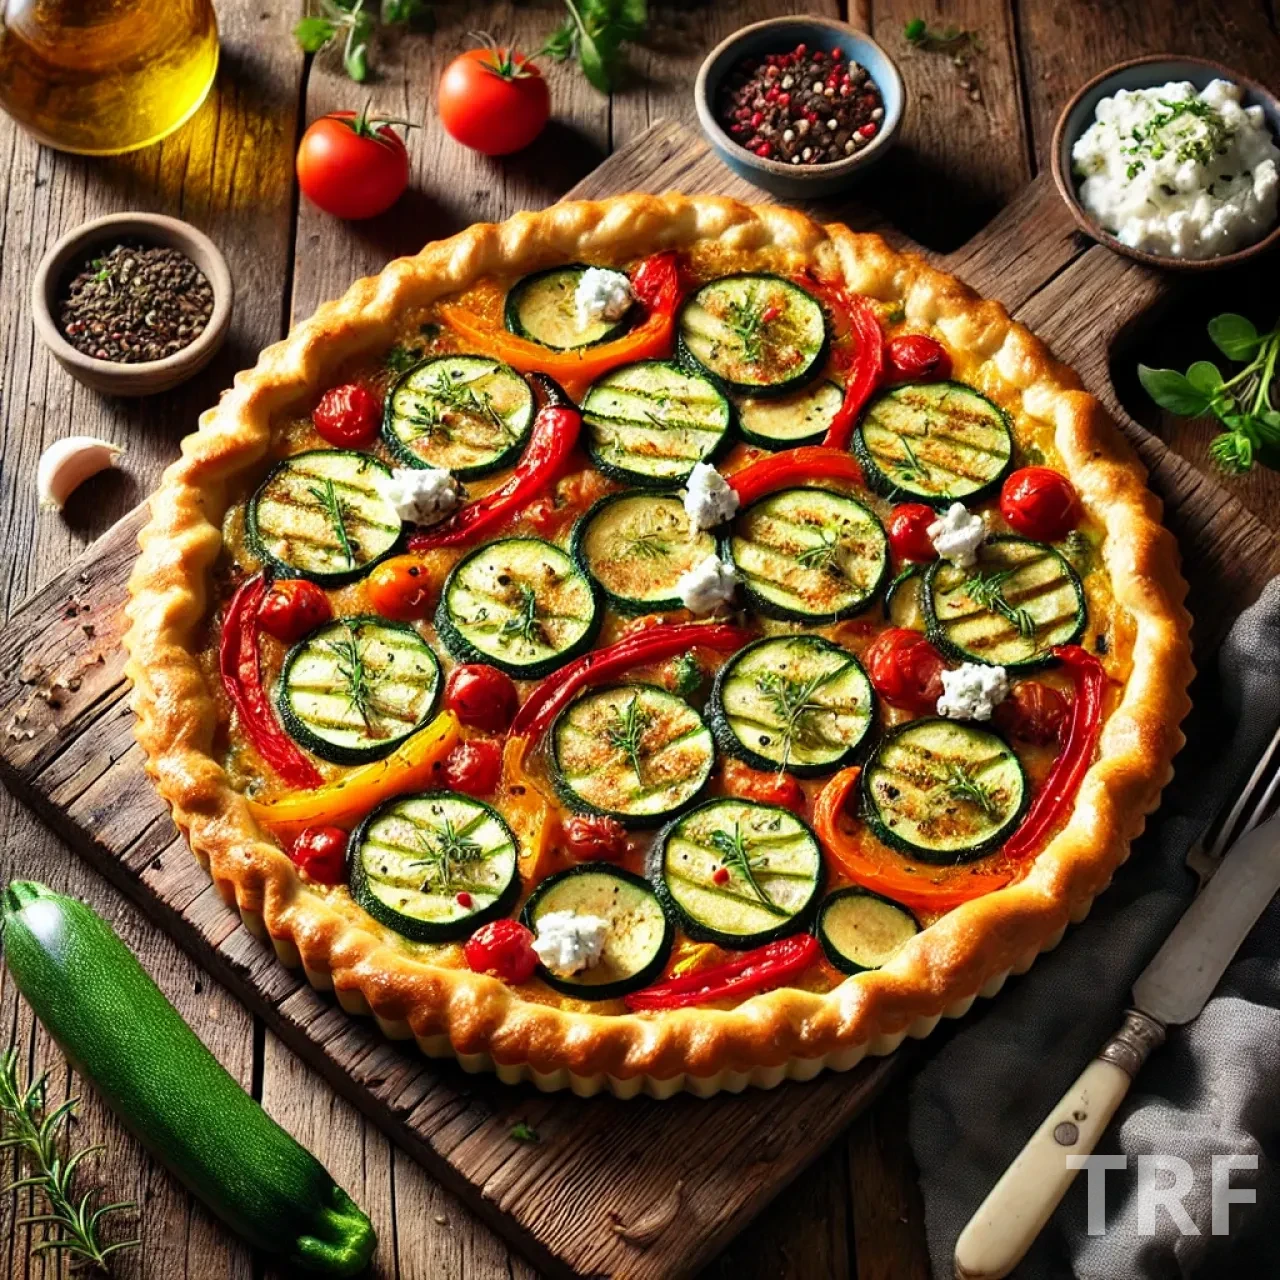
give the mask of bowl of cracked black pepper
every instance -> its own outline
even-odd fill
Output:
[[[158,215],[129,213],[91,220],[61,238],[46,254],[37,268],[32,287],[33,316],[39,335],[62,366],[79,381],[99,391],[122,396],[150,395],[173,388],[207,365],[224,341],[231,317],[232,285],[226,261],[211,240],[186,222]]]
[[[901,124],[905,101],[902,81],[895,63],[870,37],[839,21],[805,17],[771,19],[745,27],[718,45],[703,62],[695,86],[695,103],[702,128],[721,159],[747,180],[778,195],[794,198],[822,197],[847,187],[889,150]]]

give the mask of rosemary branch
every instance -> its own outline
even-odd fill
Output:
[[[764,890],[755,878],[753,863],[739,824],[735,823],[734,832],[730,834],[722,830],[710,832],[710,842],[721,856],[722,865],[742,876],[757,899],[772,914],[784,916],[788,913],[780,908]]]
[[[325,477],[322,486],[311,486],[308,491],[323,507],[349,566],[355,566],[355,557],[346,526],[344,510],[341,501],[338,497],[332,479]]]
[[[639,706],[639,694],[634,694],[624,710],[615,705],[610,708],[613,716],[613,722],[606,730],[606,738],[614,748],[623,752],[629,760],[641,786],[644,782],[641,765],[641,738],[651,716]]]

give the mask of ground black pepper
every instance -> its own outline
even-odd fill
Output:
[[[163,359],[190,345],[205,328],[213,312],[214,297],[211,285],[198,266],[177,249],[121,242],[90,260],[69,283],[59,305],[58,326],[69,342],[85,355],[118,363],[137,363]]]

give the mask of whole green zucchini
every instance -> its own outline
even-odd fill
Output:
[[[5,960],[18,988],[72,1063],[148,1150],[235,1231],[260,1250],[284,1258],[293,1268],[319,1275],[354,1276],[365,1269],[376,1247],[376,1235],[368,1218],[314,1158],[265,1113],[215,1059],[104,920],[84,904],[33,882],[12,882],[5,891],[0,912]]]

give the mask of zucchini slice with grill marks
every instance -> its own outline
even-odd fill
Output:
[[[516,536],[480,546],[457,563],[447,578],[435,618],[438,635],[456,661],[488,663],[517,678],[539,679],[590,647],[600,620],[594,588],[565,551],[540,539]]]
[[[745,950],[803,929],[824,883],[820,847],[810,828],[791,811],[781,807],[730,797],[709,800],[667,826],[657,837],[649,855],[648,875],[660,898],[678,916],[689,938]]]
[[[713,736],[699,714],[675,694],[649,684],[628,684],[590,691],[561,711],[550,732],[556,789],[568,807],[613,817],[630,826],[653,826],[690,805],[703,790],[715,763]]]
[[[926,718],[908,722],[882,740],[864,770],[862,782],[864,816],[879,839],[924,861],[939,864],[958,864],[972,860],[1003,842],[1017,826],[1029,796],[1029,787],[1021,764],[1011,747],[995,733],[964,723],[938,718]]]
[[[246,512],[246,535],[251,550],[270,567],[287,576],[301,576],[326,585],[337,585],[357,579],[399,546],[403,525],[395,508],[382,496],[378,481],[390,477],[390,469],[376,458],[360,452],[341,450],[316,450],[293,455],[277,464],[250,500]]]
[[[822,380],[791,394],[770,398],[747,397],[737,405],[739,435],[747,442],[761,448],[776,450],[820,443],[844,400],[844,390],[838,383]]]
[[[466,937],[480,924],[510,912],[519,895],[518,844],[499,811],[484,802],[450,791],[399,796],[374,810],[352,835],[348,852],[348,878],[353,899],[375,919],[415,942],[446,942]]]
[[[671,362],[653,360],[627,365],[609,372],[589,388],[582,401],[586,448],[594,463],[605,475],[640,487],[663,488],[684,482],[698,462],[712,459],[726,443],[733,412],[727,399],[710,381]]]
[[[482,476],[515,462],[528,439],[536,408],[531,388],[513,368],[489,357],[470,355],[445,355],[422,361],[399,378],[386,397],[382,435],[389,449],[399,462],[410,467],[435,467],[448,470],[461,481]]]
[[[965,570],[939,560],[926,571],[922,596],[929,639],[957,659],[1027,670],[1053,662],[1052,647],[1077,641],[1086,624],[1085,594],[1075,570],[1055,548],[1008,534],[991,538],[982,545],[975,565]]]
[[[745,394],[766,395],[795,390],[816,375],[825,360],[829,340],[822,307],[814,297],[793,282],[772,274],[742,274],[718,278],[699,288],[683,307],[678,320],[678,351],[682,359],[703,370],[731,390]]]
[[[635,614],[683,608],[675,586],[684,573],[717,551],[716,537],[709,531],[693,531],[680,495],[626,492],[602,497],[576,524],[570,549],[580,569],[595,582],[610,605],[621,612]]]
[[[674,940],[674,927],[650,885],[638,875],[605,862],[582,863],[543,880],[527,901],[521,915],[523,923],[536,933],[539,920],[552,913],[566,911],[605,920],[608,926],[599,962],[573,975],[560,975],[540,965],[539,977],[554,990],[586,1000],[615,999],[649,984],[662,972]]]
[[[524,277],[507,292],[504,308],[504,322],[509,331],[554,350],[569,350],[587,347],[615,338],[629,327],[634,307],[617,320],[598,319],[581,326],[577,315],[576,294],[581,278],[589,268],[584,263],[552,268]],[[609,271],[630,288],[630,281],[624,272]]]
[[[739,571],[750,603],[760,612],[771,617],[813,623],[832,623],[861,611],[878,592],[888,571],[888,540],[878,517],[855,498],[830,490],[806,487],[782,490],[764,497],[737,515],[723,547]]]
[[[350,764],[382,758],[434,715],[441,689],[440,667],[435,653],[413,627],[374,616],[341,618],[321,626],[293,647],[285,658],[277,688],[277,703],[285,728],[304,748],[333,763]]]
[[[872,487],[884,494],[912,496],[940,508],[954,501],[975,501],[995,492],[1013,462],[1013,441],[1008,418],[1000,408],[969,386],[954,382],[904,383],[872,400],[853,435],[853,448]]]
[[[843,973],[852,974],[881,968],[921,929],[917,919],[903,906],[860,887],[850,887],[838,891],[826,898],[819,910],[815,931],[829,962]]]
[[[863,742],[874,720],[874,697],[871,684],[855,656],[820,636],[803,634],[765,638],[746,646],[721,667],[714,685],[710,708],[711,725],[720,748],[760,770],[786,770],[803,777],[818,776],[849,761]]]
[[[893,626],[911,630],[924,631],[926,627],[923,602],[924,578],[927,566],[917,563],[911,563],[901,569],[891,582],[886,592],[883,604],[884,618]]]

